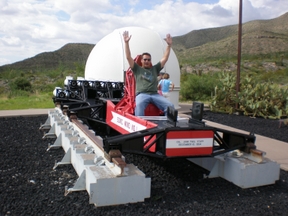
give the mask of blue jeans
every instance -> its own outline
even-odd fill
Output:
[[[144,112],[149,103],[153,103],[156,106],[161,110],[163,111],[165,115],[167,114],[167,110],[168,106],[172,106],[174,109],[174,107],[173,103],[172,103],[164,97],[160,95],[157,93],[151,95],[149,94],[141,93],[136,96],[136,100],[135,116],[144,116]]]

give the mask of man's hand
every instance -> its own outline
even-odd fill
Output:
[[[128,43],[130,40],[132,35],[129,36],[129,32],[128,31],[124,31],[123,34],[123,38],[125,43]]]
[[[167,33],[166,38],[165,40],[168,46],[167,46],[163,56],[161,60],[160,59],[161,67],[163,68],[168,60],[170,53],[172,42],[172,38],[170,34],[168,34]]]
[[[172,38],[170,34],[167,34],[166,37],[165,42],[166,40],[167,45],[170,46],[172,45]]]
[[[129,42],[131,38],[132,35],[131,34],[130,36],[128,31],[124,31],[123,33],[123,37],[125,44],[124,48],[125,47],[126,60],[127,58],[128,62],[128,63],[131,69],[135,68],[134,67],[134,60],[131,56],[131,50],[130,52]]]

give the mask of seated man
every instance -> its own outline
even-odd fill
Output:
[[[128,31],[123,32],[123,37],[125,44],[125,51],[127,60],[130,67],[134,74],[136,82],[136,96],[135,103],[136,101],[135,116],[144,116],[144,112],[149,103],[152,103],[167,115],[167,110],[168,106],[175,107],[171,102],[164,97],[158,94],[157,89],[158,82],[157,78],[160,72],[163,68],[169,57],[172,41],[170,34],[167,34],[166,38],[167,46],[166,50],[161,60],[156,64],[152,66],[151,61],[151,55],[148,53],[143,53],[141,57],[142,57],[141,62],[142,66],[138,65],[131,56],[130,48],[129,43],[131,36]]]

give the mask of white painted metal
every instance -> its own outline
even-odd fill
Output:
[[[232,153],[228,153],[226,154],[220,155],[213,158],[212,157],[202,158],[188,158],[188,160],[202,167],[211,173],[205,177],[212,178],[217,177],[221,177],[225,179],[242,188],[248,188],[261,186],[273,184],[279,179],[280,175],[280,165],[273,161],[267,158],[263,158],[263,162],[259,163],[247,158],[244,154],[240,156],[236,156]]]
[[[124,173],[122,173],[120,168],[113,163],[105,159],[103,151],[100,150],[95,143],[72,123],[68,119],[58,107],[53,110],[49,111],[48,116],[51,128],[48,134],[54,134],[58,137],[55,142],[51,147],[58,147],[61,145],[66,153],[62,160],[55,165],[54,168],[62,164],[72,164],[79,177],[76,182],[73,188],[66,188],[65,194],[74,191],[87,190],[90,198],[90,203],[99,206],[115,205],[128,203],[143,202],[145,198],[150,198],[151,179],[146,177],[145,174],[132,164],[128,164],[124,169]]]
[[[152,56],[152,63],[155,64],[162,58],[167,45],[163,38],[161,38],[159,34],[150,29],[139,27],[126,27],[124,28],[116,29],[98,42],[92,50],[87,60],[85,68],[85,80],[97,80],[124,81],[124,73],[129,67],[125,55],[122,33],[126,30],[132,35],[130,42],[131,56],[135,57],[142,54],[144,52],[149,52]],[[178,60],[172,48],[171,51],[170,56],[162,72],[166,72],[169,73],[171,79],[175,85],[174,91],[170,95],[170,101],[174,104],[175,108],[179,108],[178,101],[179,101],[180,81],[180,69]]]

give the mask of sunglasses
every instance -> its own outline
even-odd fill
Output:
[[[145,61],[151,61],[151,59],[142,59]]]

